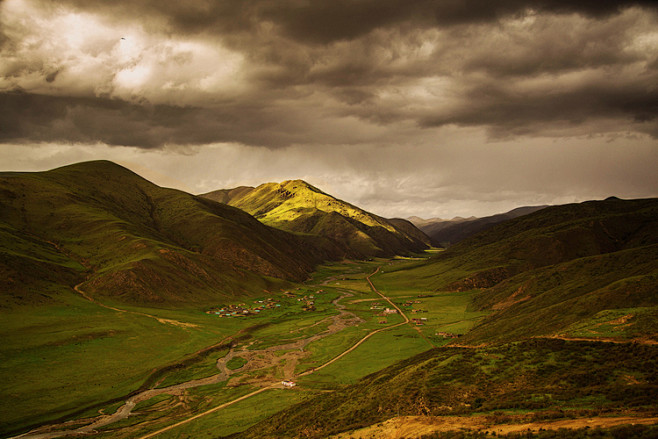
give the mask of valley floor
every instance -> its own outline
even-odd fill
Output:
[[[215,340],[212,345],[153,369],[144,378],[144,384],[125,397],[97,406],[94,413],[88,411],[61,421],[47,423],[17,437],[24,439],[43,439],[81,435],[102,438],[215,438],[238,434],[274,414],[319,395],[339,391],[367,376],[399,361],[448,343],[466,332],[487,314],[469,308],[471,292],[431,292],[391,275],[400,267],[416,264],[423,261],[396,259],[365,262],[346,262],[321,267],[310,281],[291,291],[274,293],[284,306],[257,316],[231,320],[214,318],[198,310],[199,318],[186,319],[186,313],[165,313],[159,315],[157,310],[125,309],[115,304],[103,304],[78,290],[93,305],[116,313],[152,321],[161,326],[197,335],[218,325],[231,324],[232,333],[211,331]],[[445,431],[464,430],[502,434],[531,431],[608,427],[627,424],[658,424],[656,412],[638,410],[633,411],[581,414],[573,418],[541,419],[542,412],[504,413],[496,411],[458,416],[396,416],[365,428],[333,436],[337,438],[417,438]],[[316,307],[310,311],[301,306],[307,297],[313,297]],[[282,381],[293,381],[295,386],[287,389]],[[66,400],[65,393],[52,395]]]
[[[268,321],[248,337],[242,337],[243,329],[215,345],[226,349],[211,367],[216,372],[204,377],[184,381],[185,370],[198,366],[197,361],[185,362],[152,373],[150,388],[135,393],[124,401],[100,410],[98,416],[80,418],[54,424],[48,424],[16,437],[42,439],[76,435],[96,435],[100,437],[152,437],[169,431],[174,437],[194,424],[205,424],[201,418],[217,416],[218,412],[250,399],[264,398],[273,405],[269,410],[280,409],[316,394],[326,392],[353,382],[362,376],[399,360],[435,346],[428,338],[415,335],[421,333],[408,327],[409,319],[401,308],[376,289],[369,278],[378,272],[380,263],[399,263],[404,261],[376,261],[371,263],[350,263],[328,267],[319,271],[313,281],[302,287],[297,296],[314,291],[319,310],[315,312],[295,314],[281,321]],[[194,331],[200,324],[158,316],[153,313],[105,304],[88,296],[80,287],[75,290],[94,305],[123,314],[150,318],[162,324],[167,324]],[[247,427],[271,412],[265,409],[240,425],[227,425],[224,430],[213,430],[213,434],[231,433]],[[396,309],[383,324],[370,308],[377,299]],[[383,337],[405,339],[393,349],[377,349]],[[283,389],[282,380],[298,380],[294,389]],[[238,368],[229,368],[233,359],[241,360]],[[376,356],[371,355],[374,350],[380,350]],[[212,371],[206,366],[205,374]]]

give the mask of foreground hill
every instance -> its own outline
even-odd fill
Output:
[[[533,213],[546,207],[547,206],[528,206],[514,209],[508,212],[491,216],[480,218],[473,217],[469,218],[455,218],[451,220],[434,219],[430,220],[424,220],[415,216],[409,219],[413,223],[432,239],[437,245],[446,246],[457,244],[456,243],[505,221]]]
[[[367,426],[370,437],[378,437],[376,424],[397,416],[470,416],[485,412],[489,423],[527,422],[549,418],[584,417],[616,413],[655,414],[658,386],[657,363],[658,353],[658,200],[608,200],[552,207],[504,223],[465,240],[428,261],[411,265],[386,267],[386,273],[375,276],[372,283],[407,292],[420,285],[440,294],[475,292],[470,309],[488,313],[474,328],[445,347],[437,348],[411,358],[362,379],[359,383],[290,408],[236,437],[322,437]],[[507,416],[499,410],[532,411],[524,415]]]
[[[281,183],[266,183],[255,188],[241,187],[235,189],[214,191],[200,196],[237,207],[249,213],[267,225],[292,232],[322,236],[331,239],[340,246],[345,256],[360,258],[378,256],[382,257],[421,251],[429,247],[431,239],[406,220],[389,220],[370,213],[341,200],[334,198],[302,180],[292,180]]]
[[[162,188],[111,162],[98,161],[72,165],[46,172],[0,174],[0,192],[3,201],[0,213],[0,274],[4,280],[2,300],[4,306],[49,301],[62,286],[69,288],[85,280],[84,291],[136,303],[152,302],[160,304],[202,302],[219,297],[255,293],[281,280],[303,280],[318,262],[338,257],[338,249],[329,242],[313,236],[302,237],[266,226],[241,210],[175,190]]]
[[[658,392],[658,378],[656,374],[658,347],[632,344],[609,345],[590,342],[570,342],[543,339],[480,349],[449,347],[430,350],[365,377],[356,384],[313,399],[285,410],[241,433],[231,435],[231,439],[290,438],[325,438],[343,432],[352,432],[341,437],[367,438],[396,437],[378,433],[383,421],[409,416],[418,417],[417,424],[428,426],[436,419],[438,425],[447,423],[444,417],[453,420],[456,434],[443,436],[428,435],[423,437],[469,438],[491,436],[465,434],[468,427],[478,428],[478,418],[486,426],[580,417],[611,416],[617,412],[629,414],[652,415]],[[369,426],[367,434],[358,435],[351,431]],[[547,437],[579,437],[570,432],[564,435]],[[613,437],[600,435],[583,437]],[[614,437],[637,437],[622,435]],[[649,434],[640,437],[655,437]]]

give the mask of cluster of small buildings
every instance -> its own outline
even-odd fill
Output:
[[[302,308],[304,311],[315,311],[315,296],[312,294],[308,295],[304,295],[303,297],[297,299],[298,302],[304,302],[304,304]],[[319,290],[315,293],[318,294],[323,294],[325,290]]]
[[[271,309],[282,306],[277,301],[272,298],[266,298],[268,299],[254,301],[254,306],[249,307],[248,305],[244,303],[228,305],[222,308],[216,308],[206,312],[209,314],[214,314],[220,317],[245,317],[251,315],[259,314],[263,309]]]
[[[287,388],[291,388],[296,386],[296,384],[294,381],[288,380],[284,380],[283,382],[282,380],[282,385]]]
[[[419,326],[425,325],[427,318],[411,318],[412,322]]]
[[[460,337],[460,334],[457,334],[445,332],[436,332],[437,337],[438,336],[442,336],[444,339],[451,338],[451,339]]]

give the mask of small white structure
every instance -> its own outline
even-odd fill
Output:
[[[385,314],[396,314],[398,311],[394,309],[392,309],[386,308],[384,311]]]
[[[293,381],[285,380],[281,382],[284,387],[291,388],[296,386],[296,383]]]

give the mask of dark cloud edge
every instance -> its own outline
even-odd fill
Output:
[[[185,2],[156,0],[138,2],[117,0],[113,2],[81,0],[63,0],[62,3],[88,12],[104,14],[115,18],[142,21],[153,27],[164,26],[183,34],[232,35],[248,36],[260,23],[269,22],[277,26],[281,33],[303,44],[327,44],[337,41],[357,38],[379,28],[411,21],[422,27],[453,26],[494,22],[506,17],[523,14],[529,11],[557,14],[579,14],[598,19],[605,18],[632,7],[637,7],[658,11],[655,0],[502,0],[498,1],[482,0],[368,0],[359,1],[339,0],[328,2],[313,1],[302,4],[291,0],[242,0],[238,2],[222,2],[211,0],[190,0]]]

